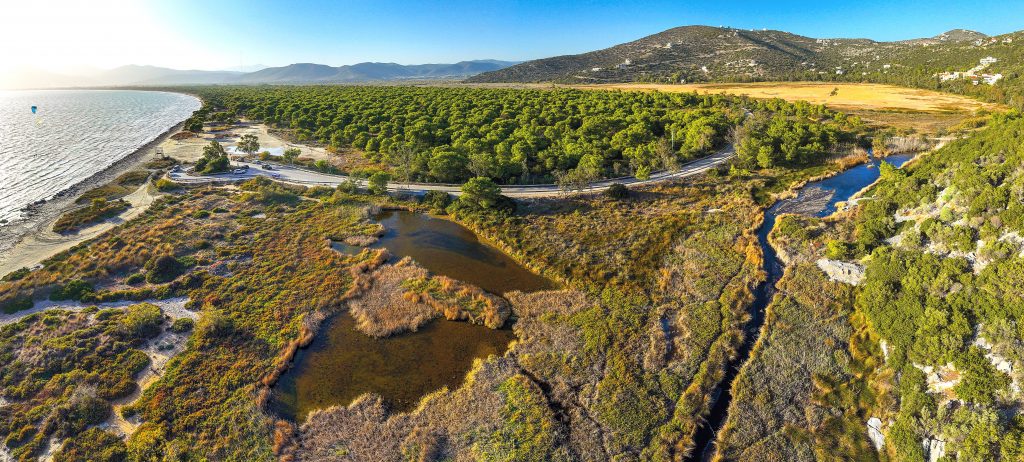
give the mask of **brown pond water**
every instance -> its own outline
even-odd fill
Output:
[[[406,333],[383,339],[372,338],[356,330],[354,319],[346,313],[327,320],[309,347],[298,352],[293,366],[275,385],[271,407],[278,415],[302,422],[311,411],[336,405],[346,405],[365,392],[380,394],[392,410],[407,411],[415,407],[421,397],[445,386],[454,388],[460,385],[475,359],[504,353],[515,336],[509,328],[494,330],[468,323],[436,320],[420,328],[418,332]],[[481,242],[473,232],[453,222],[410,212],[385,212],[376,217],[386,227],[386,232],[373,248],[386,248],[398,258],[409,256],[433,273],[447,276],[476,285],[490,292],[499,294],[514,290],[533,291],[557,287],[551,281],[531,272],[500,251]],[[339,244],[334,247],[341,251],[354,250]]]
[[[472,231],[454,222],[418,213],[402,211],[386,211],[376,217],[385,228],[385,233],[372,248],[387,248],[391,253],[401,257],[410,257],[432,273],[451,277],[477,286],[491,293],[500,294],[514,290],[533,291],[555,288],[552,281],[533,273],[499,250],[480,241]]]

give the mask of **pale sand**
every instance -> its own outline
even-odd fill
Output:
[[[229,129],[212,133],[204,133],[198,137],[181,140],[166,139],[160,146],[166,155],[184,162],[194,162],[202,157],[202,149],[212,141],[217,141],[226,147],[234,145],[242,135],[253,134],[257,136],[260,146],[260,151],[265,149],[296,148],[301,151],[300,157],[309,158],[316,160],[328,160],[330,155],[324,148],[307,146],[300,144],[289,143],[269,133],[268,128],[262,124],[248,123],[244,122]]]
[[[0,274],[5,274],[24,267],[30,268],[59,253],[83,242],[97,237],[118,225],[139,216],[152,204],[159,195],[150,190],[150,185],[148,181],[123,199],[130,204],[129,208],[117,216],[70,234],[60,234],[52,231],[53,224],[58,220],[59,214],[43,223],[41,227],[34,231],[27,234],[11,248],[0,255]]]
[[[198,321],[199,314],[185,309],[186,297],[172,299],[149,302],[160,306],[165,315],[172,319],[164,327],[163,331],[156,337],[146,342],[140,349],[150,358],[150,365],[134,378],[138,386],[136,390],[128,396],[113,402],[113,411],[107,421],[98,426],[125,438],[131,435],[142,422],[138,415],[126,420],[122,415],[122,409],[136,401],[148,387],[162,377],[169,361],[184,350],[191,332],[180,334],[170,331],[170,323],[180,318],[187,318]]]
[[[111,169],[96,175],[107,181],[90,179],[75,187],[75,193],[56,199],[45,205],[45,213],[40,213],[28,228],[9,240],[16,242],[0,254],[0,276],[24,267],[31,268],[44,260],[85,241],[95,238],[116,226],[141,214],[159,195],[152,192],[148,183],[124,198],[132,206],[117,217],[83,229],[76,233],[67,235],[52,232],[52,226],[65,211],[75,208],[74,199],[87,189],[101,185],[129,170],[140,168],[144,163],[156,158],[159,149],[164,155],[189,164],[202,157],[202,148],[215,140],[228,147],[235,144],[242,135],[253,134],[258,137],[261,148],[300,148],[300,156],[317,160],[329,158],[330,154],[323,148],[290,143],[271,134],[264,124],[243,123],[226,130],[210,133],[203,133],[196,137],[179,140],[172,139],[171,135],[178,133],[181,127],[176,127]]]

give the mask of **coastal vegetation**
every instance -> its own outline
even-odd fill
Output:
[[[125,197],[139,187],[147,182],[152,172],[148,170],[132,170],[120,176],[110,183],[88,190],[76,199],[76,204],[88,204],[95,199],[104,199],[107,201],[113,201]]]
[[[137,400],[114,411],[106,394],[79,414],[87,421],[68,432],[48,432],[43,414],[27,414],[6,444],[16,454],[38,455],[53,436],[63,459],[103,454],[135,460],[168,455],[184,459],[316,459],[379,460],[453,457],[546,459],[584,457],[624,460],[675,460],[693,452],[694,434],[745,335],[755,290],[765,278],[756,232],[765,207],[795,184],[849,167],[863,125],[855,119],[804,103],[681,95],[701,117],[725,117],[720,143],[735,139],[738,157],[733,164],[684,181],[637,188],[612,187],[607,194],[517,201],[502,196],[499,184],[509,178],[464,173],[462,196],[432,193],[421,199],[384,196],[388,180],[405,174],[397,168],[373,171],[368,194],[360,194],[354,181],[332,188],[295,186],[260,177],[234,186],[175,186],[144,213],[104,235],[45,261],[41,268],[19,270],[0,281],[0,305],[5,312],[26,309],[47,298],[88,303],[185,297],[199,320],[167,323],[150,309],[126,314],[116,331],[87,331],[80,338],[148,338],[167,331],[189,338],[162,375],[142,390]],[[1010,272],[1018,224],[1015,141],[985,129],[904,171],[883,167],[881,182],[846,221],[781,217],[773,241],[787,248],[791,263],[764,325],[777,341],[764,339],[735,383],[736,411],[720,438],[722,456],[836,454],[854,458],[872,454],[863,423],[870,414],[897,422],[885,428],[893,457],[921,447],[919,436],[937,434],[928,418],[955,415],[956,428],[939,427],[953,452],[989,438],[971,422],[987,422],[1014,397],[1012,384],[970,340],[975,327],[1005,358],[1014,358],[1015,313],[1001,307],[1017,292],[984,271]],[[441,317],[498,328],[511,325],[518,339],[506,353],[479,359],[461,384],[434,390],[407,412],[397,413],[377,395],[361,396],[350,405],[312,412],[299,423],[273,413],[268,405],[272,387],[326,321],[347,310],[358,330],[387,340]],[[337,251],[332,244],[366,245],[383,231],[373,215],[381,206],[432,212],[460,222],[526,266],[559,283],[563,290],[492,295],[371,249]],[[972,408],[902,406],[925,401],[909,391],[917,366],[943,368],[951,364],[964,378],[948,391]],[[538,90],[526,96],[589,105],[587,93],[599,101],[674,101],[673,95]],[[826,255],[865,264],[867,277],[858,289],[827,280],[812,262]],[[260,88],[251,92],[334,92],[355,98],[362,92],[408,91],[441,108],[446,89]],[[92,425],[112,416],[139,423],[122,439]],[[446,153],[419,174],[439,181],[454,157]],[[222,148],[210,143],[202,170],[227,158]],[[992,124],[1019,133],[1016,116],[999,116]],[[570,170],[589,169],[611,175],[607,164],[576,163]],[[481,90],[479,108],[508,90]],[[966,266],[958,257],[973,250],[984,267]],[[60,396],[91,395],[74,381]],[[1017,424],[1000,421],[998,429],[1018,438]],[[69,374],[88,374],[88,364],[68,363]],[[248,109],[236,107],[216,113],[252,117]],[[794,409],[806,410],[813,423],[792,418]],[[880,359],[880,339],[887,341],[889,360]],[[232,97],[239,88],[208,89]],[[109,310],[58,311],[68,316]],[[994,297],[968,308],[969,298]],[[992,153],[981,162],[967,153]],[[958,303],[949,310],[939,299]]]
[[[129,204],[125,201],[120,199],[109,201],[103,198],[96,198],[91,200],[90,206],[78,208],[64,214],[53,224],[53,230],[59,233],[72,232],[91,224],[114,217],[118,215],[129,208]]]
[[[122,309],[101,310],[94,307],[79,311],[52,310],[27,316],[0,329],[0,350],[3,360],[0,370],[0,389],[8,403],[0,409],[0,437],[16,459],[33,460],[45,451],[51,438],[76,440],[88,445],[89,440],[77,437],[92,434],[85,429],[106,421],[112,411],[110,402],[127,396],[138,388],[133,378],[148,365],[149,359],[138,347],[146,340],[159,333],[165,318],[159,307],[147,304],[138,304]],[[111,448],[69,449],[68,454],[87,451],[90,458]],[[122,440],[116,439],[113,447],[124,446]]]
[[[348,87],[309,87],[199,87],[185,89],[203,98],[206,114],[233,114],[290,132],[297,141],[324,145],[333,152],[353,148],[397,179],[459,184],[473,177],[487,177],[500,184],[551,183],[563,176],[593,179],[634,174],[643,176],[707,154],[731,142],[730,132],[750,114],[779,120],[775,126],[750,124],[745,132],[757,136],[772,127],[774,136],[787,136],[787,148],[822,154],[853,140],[852,134],[864,129],[859,119],[832,112],[822,106],[728,96],[607,91],[482,89],[478,88]],[[373,172],[352,172],[368,178]],[[806,133],[811,127],[821,127],[820,131]],[[779,141],[773,148],[784,148]]]

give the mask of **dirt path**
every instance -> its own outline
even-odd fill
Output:
[[[128,396],[112,402],[113,411],[107,421],[99,426],[125,438],[131,435],[142,422],[136,415],[127,420],[122,414],[122,409],[134,403],[148,387],[158,380],[163,374],[169,361],[186,348],[186,344],[191,332],[181,333],[175,333],[170,330],[170,324],[175,320],[182,318],[198,320],[198,313],[185,309],[186,297],[149,303],[158,304],[170,321],[166,322],[160,335],[147,341],[145,345],[140,348],[150,359],[150,365],[134,378],[138,386],[135,391]]]
[[[59,214],[52,217],[34,230],[29,232],[14,246],[0,254],[0,274],[5,274],[23,267],[31,268],[48,258],[87,240],[97,237],[116,226],[139,215],[147,209],[159,195],[150,192],[148,181],[123,199],[129,203],[130,207],[117,216],[85,228],[75,233],[61,234],[52,231],[53,225],[59,218]]]
[[[85,304],[78,302],[57,302],[47,301],[37,302],[33,308],[10,314],[0,313],[0,326],[16,322],[27,316],[49,310],[61,310],[78,311],[94,306],[104,309],[111,308],[121,308],[141,303],[149,303],[159,306],[169,320],[164,323],[163,330],[157,337],[150,339],[140,348],[150,359],[150,364],[134,378],[138,386],[136,390],[128,396],[112,402],[113,411],[108,420],[98,426],[126,438],[142,423],[137,419],[126,419],[120,414],[123,408],[133,403],[141,396],[143,391],[162,376],[169,361],[184,350],[190,333],[175,333],[170,330],[170,326],[173,321],[182,318],[198,320],[199,314],[186,308],[187,296],[163,300],[126,301],[96,304]],[[5,455],[0,444],[0,462],[6,462]],[[58,448],[52,440],[49,455]]]

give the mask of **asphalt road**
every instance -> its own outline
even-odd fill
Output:
[[[267,170],[255,163],[235,162],[235,166],[248,166],[247,172],[238,174],[230,173],[211,175],[195,175],[185,172],[172,172],[167,175],[173,181],[190,184],[240,181],[263,175],[283,182],[310,186],[317,185],[333,187],[350,180],[348,176],[323,173],[283,164],[271,163],[273,170]],[[677,170],[654,173],[646,180],[629,177],[597,181],[584,188],[581,192],[601,192],[616,183],[632,186],[648,185],[687,177],[699,174],[721,165],[734,156],[736,150],[731,146],[712,155],[684,164]],[[511,197],[519,197],[523,198],[556,196],[565,193],[556,185],[518,185],[502,186],[502,194]],[[449,185],[422,183],[409,183],[389,182],[387,190],[398,192],[413,192],[442,191],[457,195],[461,193],[459,185]],[[366,180],[356,180],[359,185],[365,187]]]

